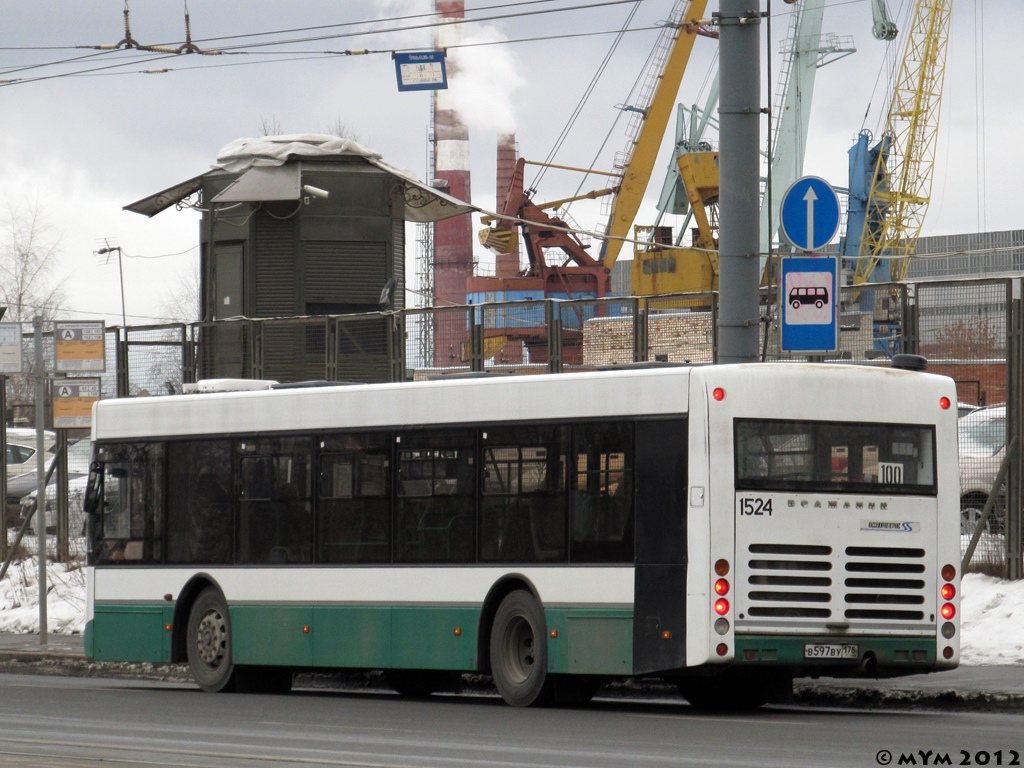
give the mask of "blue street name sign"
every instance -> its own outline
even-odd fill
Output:
[[[782,308],[781,347],[784,351],[808,353],[822,353],[835,351],[838,347],[838,315],[837,311],[838,259],[833,257],[784,257],[782,261],[780,283]]]
[[[833,188],[824,180],[818,177],[808,176],[799,179],[792,184],[783,196],[780,212],[781,231],[786,240],[798,249],[806,251],[816,251],[831,242],[838,230],[840,219],[840,208],[838,196]]]

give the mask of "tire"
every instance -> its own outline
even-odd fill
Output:
[[[794,300],[792,301],[791,302],[791,306],[793,310],[797,310],[799,309],[801,305],[799,301],[795,300]]]
[[[490,662],[493,679],[499,693],[509,706],[520,707],[544,703],[551,691],[547,669],[546,622],[541,606],[531,594],[523,590],[517,590],[506,596],[501,602],[495,615],[490,634]]]
[[[822,301],[820,300],[816,300],[815,303],[815,307],[819,309],[821,309],[824,305]]]
[[[399,670],[385,670],[384,677],[390,686],[401,696],[413,698],[424,698],[439,692],[458,692],[461,688],[462,678],[460,673],[447,671]]]
[[[981,519],[987,499],[977,494],[965,496],[961,501],[960,521],[961,535],[973,535]],[[994,527],[993,523],[995,515],[994,510],[982,532],[987,533],[994,533]]]
[[[205,692],[235,691],[235,668],[232,660],[230,619],[226,602],[220,591],[213,587],[206,587],[198,596],[189,613],[186,638],[186,650],[189,667],[195,681]]]

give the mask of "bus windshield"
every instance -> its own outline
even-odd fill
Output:
[[[736,419],[735,426],[736,489],[741,490],[775,490],[914,495],[936,495],[936,487],[934,426],[913,425],[758,419]]]

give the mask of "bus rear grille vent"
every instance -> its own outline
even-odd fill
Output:
[[[843,582],[848,591],[843,595],[847,607],[844,614],[847,619],[860,619],[902,621],[919,621],[925,618],[924,611],[912,607],[925,605],[925,581],[911,575],[924,574],[926,568],[924,563],[925,549],[901,547],[862,547],[852,546],[845,549],[848,558],[845,569],[851,575]]]
[[[751,618],[830,618],[833,610],[825,604],[831,603],[833,580],[829,573],[834,567],[829,558],[833,553],[832,547],[816,545],[773,544],[749,544],[748,551],[762,558],[748,560],[749,574],[746,581],[752,588],[747,594],[749,605],[747,613]]]
[[[832,548],[828,546],[814,545],[774,544],[750,544],[749,551],[753,554],[773,554],[827,556],[832,553]]]

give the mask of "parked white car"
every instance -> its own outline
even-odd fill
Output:
[[[36,471],[37,462],[35,457],[37,441],[36,430],[31,428],[7,427],[6,432],[6,467],[8,480],[23,474]],[[44,444],[47,454],[51,456],[56,437],[52,431],[44,431]]]
[[[88,480],[88,475],[92,454],[92,443],[87,438],[71,443],[68,447],[67,467],[68,471],[69,529],[72,536],[82,535],[84,528],[83,499]],[[14,487],[19,508],[17,521],[19,525],[30,512],[34,511],[38,489],[36,483],[19,484],[17,480],[9,484],[9,493]],[[48,518],[48,530],[53,528],[54,523],[56,483],[51,477],[51,482],[46,488],[46,506]],[[27,477],[21,479],[31,479]]]
[[[961,534],[973,534],[990,495],[1005,453],[1006,441],[1006,405],[996,405],[975,410],[958,420],[961,492]],[[1002,532],[1004,524],[1005,489],[1001,488],[986,528],[990,532]]]

